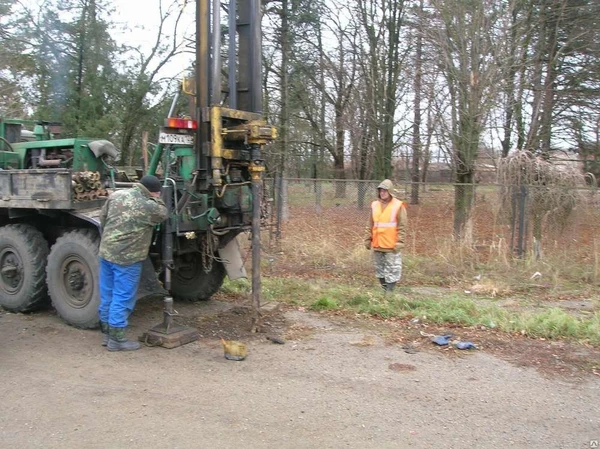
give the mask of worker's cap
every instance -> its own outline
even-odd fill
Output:
[[[141,178],[140,183],[150,192],[160,192],[161,190],[161,184],[158,178],[154,176],[150,175],[146,175]]]

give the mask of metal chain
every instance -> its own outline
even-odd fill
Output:
[[[210,273],[212,269],[213,257],[213,247],[212,249],[213,236],[208,232],[200,238],[201,242],[201,252],[203,268],[206,273]]]

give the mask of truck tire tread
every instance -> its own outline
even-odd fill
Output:
[[[41,232],[32,226],[27,224],[11,224],[0,228],[0,242],[5,238],[21,243],[23,247],[15,249],[22,249],[24,253],[21,255],[27,257],[26,263],[31,266],[29,282],[22,287],[27,290],[24,294],[28,297],[22,299],[18,305],[13,305],[2,304],[3,308],[12,312],[30,312],[36,310],[48,304],[48,297],[45,273],[48,255],[48,244]]]
[[[67,232],[57,239],[50,251],[46,273],[47,284],[52,303],[58,315],[69,324],[75,327],[83,329],[90,329],[97,328],[99,323],[97,311],[99,302],[98,261],[99,236],[94,230],[78,229]],[[88,304],[81,308],[77,309],[69,306],[63,298],[62,286],[57,284],[61,281],[57,276],[57,272],[62,261],[62,247],[67,244],[75,245],[81,251],[78,255],[82,257],[90,267],[93,272],[93,287],[92,298]]]

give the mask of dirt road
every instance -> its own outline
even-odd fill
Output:
[[[262,337],[238,335],[245,318],[243,312],[225,302],[212,301],[201,305],[177,305],[186,322],[198,325],[202,340],[173,350],[146,347],[132,353],[110,353],[100,346],[100,333],[70,328],[49,311],[28,316],[0,313],[0,400],[0,448],[172,448],[469,448],[590,448],[600,437],[600,378],[591,374],[576,379],[544,375],[534,369],[515,366],[483,350],[448,357],[425,344],[412,354],[404,351],[401,344],[388,344],[377,325],[356,327],[304,311],[288,311],[267,319],[272,331],[287,337],[286,345],[276,345]],[[160,320],[160,302],[141,302],[132,320],[132,329],[137,335]],[[219,340],[219,336],[246,338],[250,354],[244,362],[226,361]],[[240,328],[224,329],[239,317]]]

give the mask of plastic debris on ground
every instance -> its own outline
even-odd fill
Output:
[[[441,346],[447,346],[450,342],[452,335],[445,335],[443,336],[437,336],[433,337],[431,341],[435,344]]]
[[[467,342],[460,341],[455,343],[455,347],[460,350],[466,350],[473,349],[477,349],[477,347],[474,343],[466,341]]]

